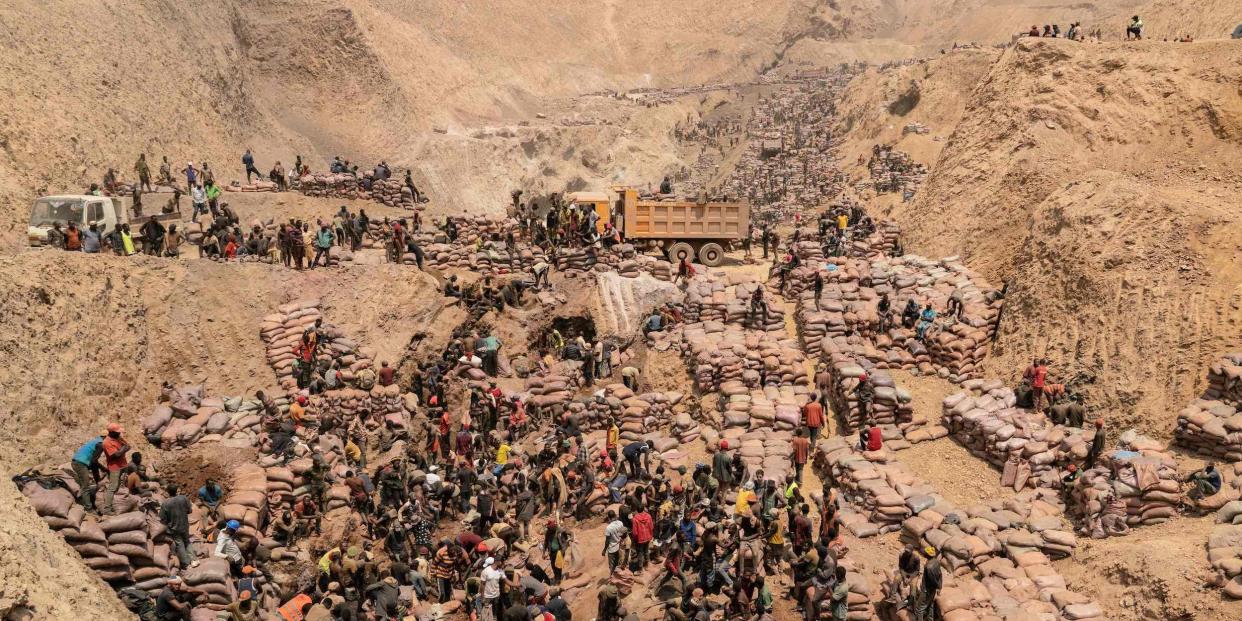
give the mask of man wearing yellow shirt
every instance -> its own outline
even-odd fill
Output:
[[[511,447],[504,438],[502,439],[496,453],[496,457],[495,460],[496,464],[503,466],[507,464],[511,450]]]
[[[757,502],[757,497],[754,491],[754,485],[753,481],[748,481],[738,492],[736,499],[735,512],[738,515],[745,515],[751,513],[751,503]]]
[[[610,418],[609,425],[607,433],[606,446],[610,459],[616,464],[618,457],[619,433],[619,429],[616,423],[615,419]]]

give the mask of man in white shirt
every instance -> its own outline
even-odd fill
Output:
[[[226,527],[219,532],[216,545],[213,556],[219,558],[227,559],[235,572],[239,572],[243,564],[243,557],[239,547],[236,542],[235,537],[236,532],[240,527],[240,523],[236,520],[230,520],[226,523]]]
[[[207,213],[207,208],[206,204],[207,202],[206,193],[201,184],[197,184],[191,187],[192,211],[192,216],[191,221],[197,223],[197,216],[201,213]]]
[[[504,572],[497,569],[493,557],[487,557],[484,562],[480,577],[483,584],[482,591],[482,600],[479,615],[479,621],[496,621],[496,610],[500,596],[500,582],[505,576]]]
[[[608,511],[609,522],[605,530],[605,554],[608,559],[610,571],[615,571],[620,562],[620,554],[621,542],[628,535],[628,530],[624,523],[619,520],[615,511]]]

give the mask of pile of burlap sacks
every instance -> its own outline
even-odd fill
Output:
[[[697,387],[704,392],[719,390],[725,382],[740,382],[749,389],[767,385],[794,385],[807,383],[805,356],[794,339],[783,338],[783,333],[744,329],[738,324],[727,324],[717,321],[685,324],[673,332],[679,333],[681,351],[693,371]]]
[[[352,388],[346,388],[325,391],[321,394],[312,396],[310,400],[310,411],[317,414],[330,413],[339,420],[352,421],[360,412],[367,411],[373,420],[380,420],[398,427],[406,427],[410,416],[418,411],[418,397],[412,393],[402,393],[398,385],[382,386],[377,384],[369,391]]]
[[[752,314],[750,299],[755,289],[764,285],[753,281],[740,281],[732,277],[723,278],[708,276],[691,280],[686,292],[684,316],[686,320],[692,322],[716,322],[734,324],[752,329],[776,332],[782,332],[786,329],[783,306],[772,294],[765,294],[767,312],[757,311]]]
[[[568,404],[573,398],[579,384],[580,376],[573,377],[566,375],[551,374],[540,376],[536,375],[528,377],[525,383],[525,391],[529,396],[527,400],[529,404],[542,408]]]
[[[978,566],[977,570],[957,575],[946,572],[942,587],[935,600],[941,617],[946,621],[982,621],[992,619],[1049,619],[1071,621],[1105,620],[1105,613],[1101,606],[1083,594],[1069,590],[1065,578],[1058,573],[1043,553],[1033,550],[1011,558],[992,556]],[[888,596],[891,582],[885,581],[881,588],[883,598]],[[885,619],[891,621],[899,617],[885,610]]]
[[[791,441],[793,434],[787,430],[774,430],[769,427],[761,427],[750,429],[743,427],[727,427],[716,437],[712,434],[704,434],[705,440],[709,435],[713,438],[707,442],[707,449],[711,454],[722,450],[731,455],[740,453],[751,476],[756,476],[758,470],[763,470],[763,479],[783,485],[786,475],[792,472],[791,456],[792,452]]]
[[[1224,355],[1209,368],[1208,379],[1209,385],[1203,396],[1204,399],[1218,400],[1235,405],[1242,405],[1242,351]]]
[[[101,519],[85,513],[83,506],[75,502],[77,487],[67,469],[58,475],[65,486],[47,489],[35,481],[27,482],[21,490],[31,503],[37,514],[81,556],[85,564],[113,587],[133,586],[154,593],[162,589],[177,560],[172,555],[166,527],[153,515],[136,509],[137,499],[125,499],[119,494],[114,500],[117,515]]]
[[[277,183],[272,181],[265,181],[261,179],[256,179],[243,185],[239,180],[224,186],[223,190],[227,192],[277,192],[279,187]]]
[[[1056,487],[1060,485],[1061,470],[1070,463],[1081,462],[1086,458],[1094,431],[1053,424],[1046,415],[1016,408],[1017,396],[999,380],[971,380],[966,383],[968,390],[953,394],[942,401],[943,420],[957,442],[976,456],[1003,470],[1002,485],[1018,490],[1028,487]]]
[[[1170,454],[1148,450],[1145,454],[1127,450],[1113,450],[1105,453],[1095,467],[1083,471],[1078,482],[1072,488],[1072,511],[1083,519],[1084,530],[1096,538],[1122,533],[1130,527],[1163,523],[1175,516],[1182,499],[1180,482],[1175,461]],[[1116,515],[1115,527],[1105,522],[1109,514]],[[1124,518],[1125,527],[1119,525]]]
[[[62,487],[45,488],[36,481],[27,482],[22,489],[41,518],[83,557],[83,562],[114,588],[134,587],[155,595],[165,586],[170,575],[178,572],[188,585],[207,592],[209,603],[223,605],[235,601],[236,596],[227,561],[213,558],[214,544],[196,539],[191,546],[199,561],[190,567],[181,567],[166,528],[154,511],[139,507],[148,503],[153,507],[169,497],[157,482],[144,482],[139,495],[130,495],[123,486],[114,499],[115,514],[107,517],[88,515],[76,501],[77,487],[67,466],[55,474]],[[229,491],[220,507],[219,519],[237,519],[244,523],[237,536],[243,541],[253,537],[263,537],[260,530],[266,515],[266,488],[263,469],[257,465],[248,464],[237,467],[227,483]],[[202,532],[206,516],[193,504],[189,524],[191,534]],[[260,485],[256,487],[244,474],[248,470],[257,471]],[[97,499],[102,500],[104,494],[100,488]],[[264,580],[260,577],[256,584],[261,585]]]
[[[897,385],[891,374],[877,367],[850,349],[850,344],[838,339],[825,339],[821,344],[822,357],[831,380],[827,396],[829,403],[846,430],[851,431],[858,429],[869,419],[881,427],[894,427],[900,430],[900,435],[912,443],[933,439],[947,435],[947,430],[927,427],[927,420],[915,417],[910,393]],[[856,393],[864,372],[873,389],[873,398],[864,415]]]
[[[804,383],[776,386],[750,387],[738,381],[727,381],[719,387],[724,408],[721,412],[722,428],[761,429],[773,429],[783,431],[791,431],[801,424],[801,409],[809,400],[809,390]],[[704,435],[711,445],[712,434],[704,431]]]
[[[1235,406],[1219,400],[1198,399],[1179,412],[1174,438],[1177,444],[1199,454],[1211,456],[1222,461],[1231,462],[1242,461],[1242,411]]]
[[[281,387],[289,391],[296,390],[297,386],[294,372],[295,350],[306,329],[314,329],[315,322],[323,318],[319,299],[308,299],[279,306],[277,312],[264,317],[261,326],[261,336],[266,346],[267,360],[276,372]],[[338,362],[342,378],[347,382],[353,382],[356,373],[373,365],[374,354],[347,337],[335,326],[325,323],[319,328],[324,338],[318,349],[317,364],[326,364],[333,360]]]
[[[1222,506],[1217,512],[1215,518],[1218,524],[1213,530],[1207,543],[1209,562],[1223,584],[1225,595],[1232,599],[1242,599],[1242,500],[1234,500]],[[1228,486],[1236,489],[1242,486],[1242,463],[1238,463],[1226,468],[1232,475]]]
[[[987,354],[1000,304],[998,293],[953,257],[934,262],[913,254],[895,258],[884,257],[873,260],[834,258],[823,264],[804,264],[790,275],[787,290],[798,299],[797,321],[808,352],[814,355],[824,338],[857,335],[865,338],[867,344],[858,350],[880,368],[916,369],[923,374],[936,374],[955,383],[978,376],[978,366]],[[929,302],[939,312],[937,322],[944,329],[921,342],[916,339],[916,330],[903,328],[899,320],[886,332],[878,333],[877,301],[887,292],[892,308],[899,315],[909,299],[914,299],[920,309]],[[949,321],[945,314],[949,298],[957,290],[965,307],[961,319]],[[826,284],[817,309],[811,284],[818,269]],[[870,286],[862,286],[864,278],[870,279]]]
[[[394,177],[387,179],[372,180],[372,172],[367,172],[360,176],[342,173],[317,173],[291,178],[291,189],[309,196],[347,199],[370,200],[392,207],[410,209],[416,209],[413,194],[400,178]]]
[[[1229,462],[1242,462],[1242,353],[1231,353],[1220,358],[1210,367],[1208,375],[1208,388],[1201,397],[1179,412],[1175,438],[1177,444],[1195,452]]]
[[[202,387],[198,385],[188,385],[165,390],[165,397],[142,422],[143,435],[154,444],[165,449],[188,446],[197,442],[216,442],[228,440],[238,440],[240,445],[248,446],[253,445],[258,432],[262,411],[262,404],[256,399],[204,397]]]
[[[816,447],[816,463],[821,479],[833,484],[858,513],[842,514],[842,522],[854,535],[862,538],[898,530],[906,518],[945,502],[930,485],[918,479],[902,463],[889,461],[890,454],[886,451],[858,452],[854,437],[838,437],[820,440]]]

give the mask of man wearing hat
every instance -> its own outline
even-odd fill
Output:
[[[237,532],[241,525],[238,520],[228,520],[223,529],[219,532],[213,556],[217,558],[223,558],[228,561],[234,575],[238,575],[244,564],[244,559],[235,537]]]
[[[127,457],[130,447],[123,437],[124,431],[123,427],[117,423],[110,423],[107,428],[107,432],[102,444],[102,451],[105,458],[105,464],[108,472],[103,511],[105,515],[113,513],[113,501],[115,492],[119,489],[121,478],[121,471],[126,467],[128,462]]]
[[[385,621],[389,619],[400,619],[398,604],[400,592],[397,579],[390,575],[377,582],[368,586],[365,591],[372,601],[375,619]]]
[[[489,556],[485,558],[480,575],[480,579],[482,583],[482,599],[479,611],[480,621],[496,621],[500,611],[501,581],[505,579],[505,574],[495,566],[495,559]]]

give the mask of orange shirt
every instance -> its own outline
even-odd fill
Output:
[[[818,401],[813,401],[803,406],[804,420],[807,427],[812,428],[818,428],[822,427],[824,422],[822,405]]]
[[[110,436],[105,438],[102,445],[107,468],[109,472],[119,471],[127,465],[127,459],[126,455],[129,447],[123,440],[111,438]]]
[[[797,436],[790,441],[793,448],[793,452],[794,462],[799,465],[807,464],[810,448],[810,443],[809,438],[802,436]]]
[[[282,618],[288,621],[302,621],[303,617],[301,611],[305,604],[312,603],[312,599],[306,594],[303,593],[296,596],[288,602],[279,607],[278,611]]]

